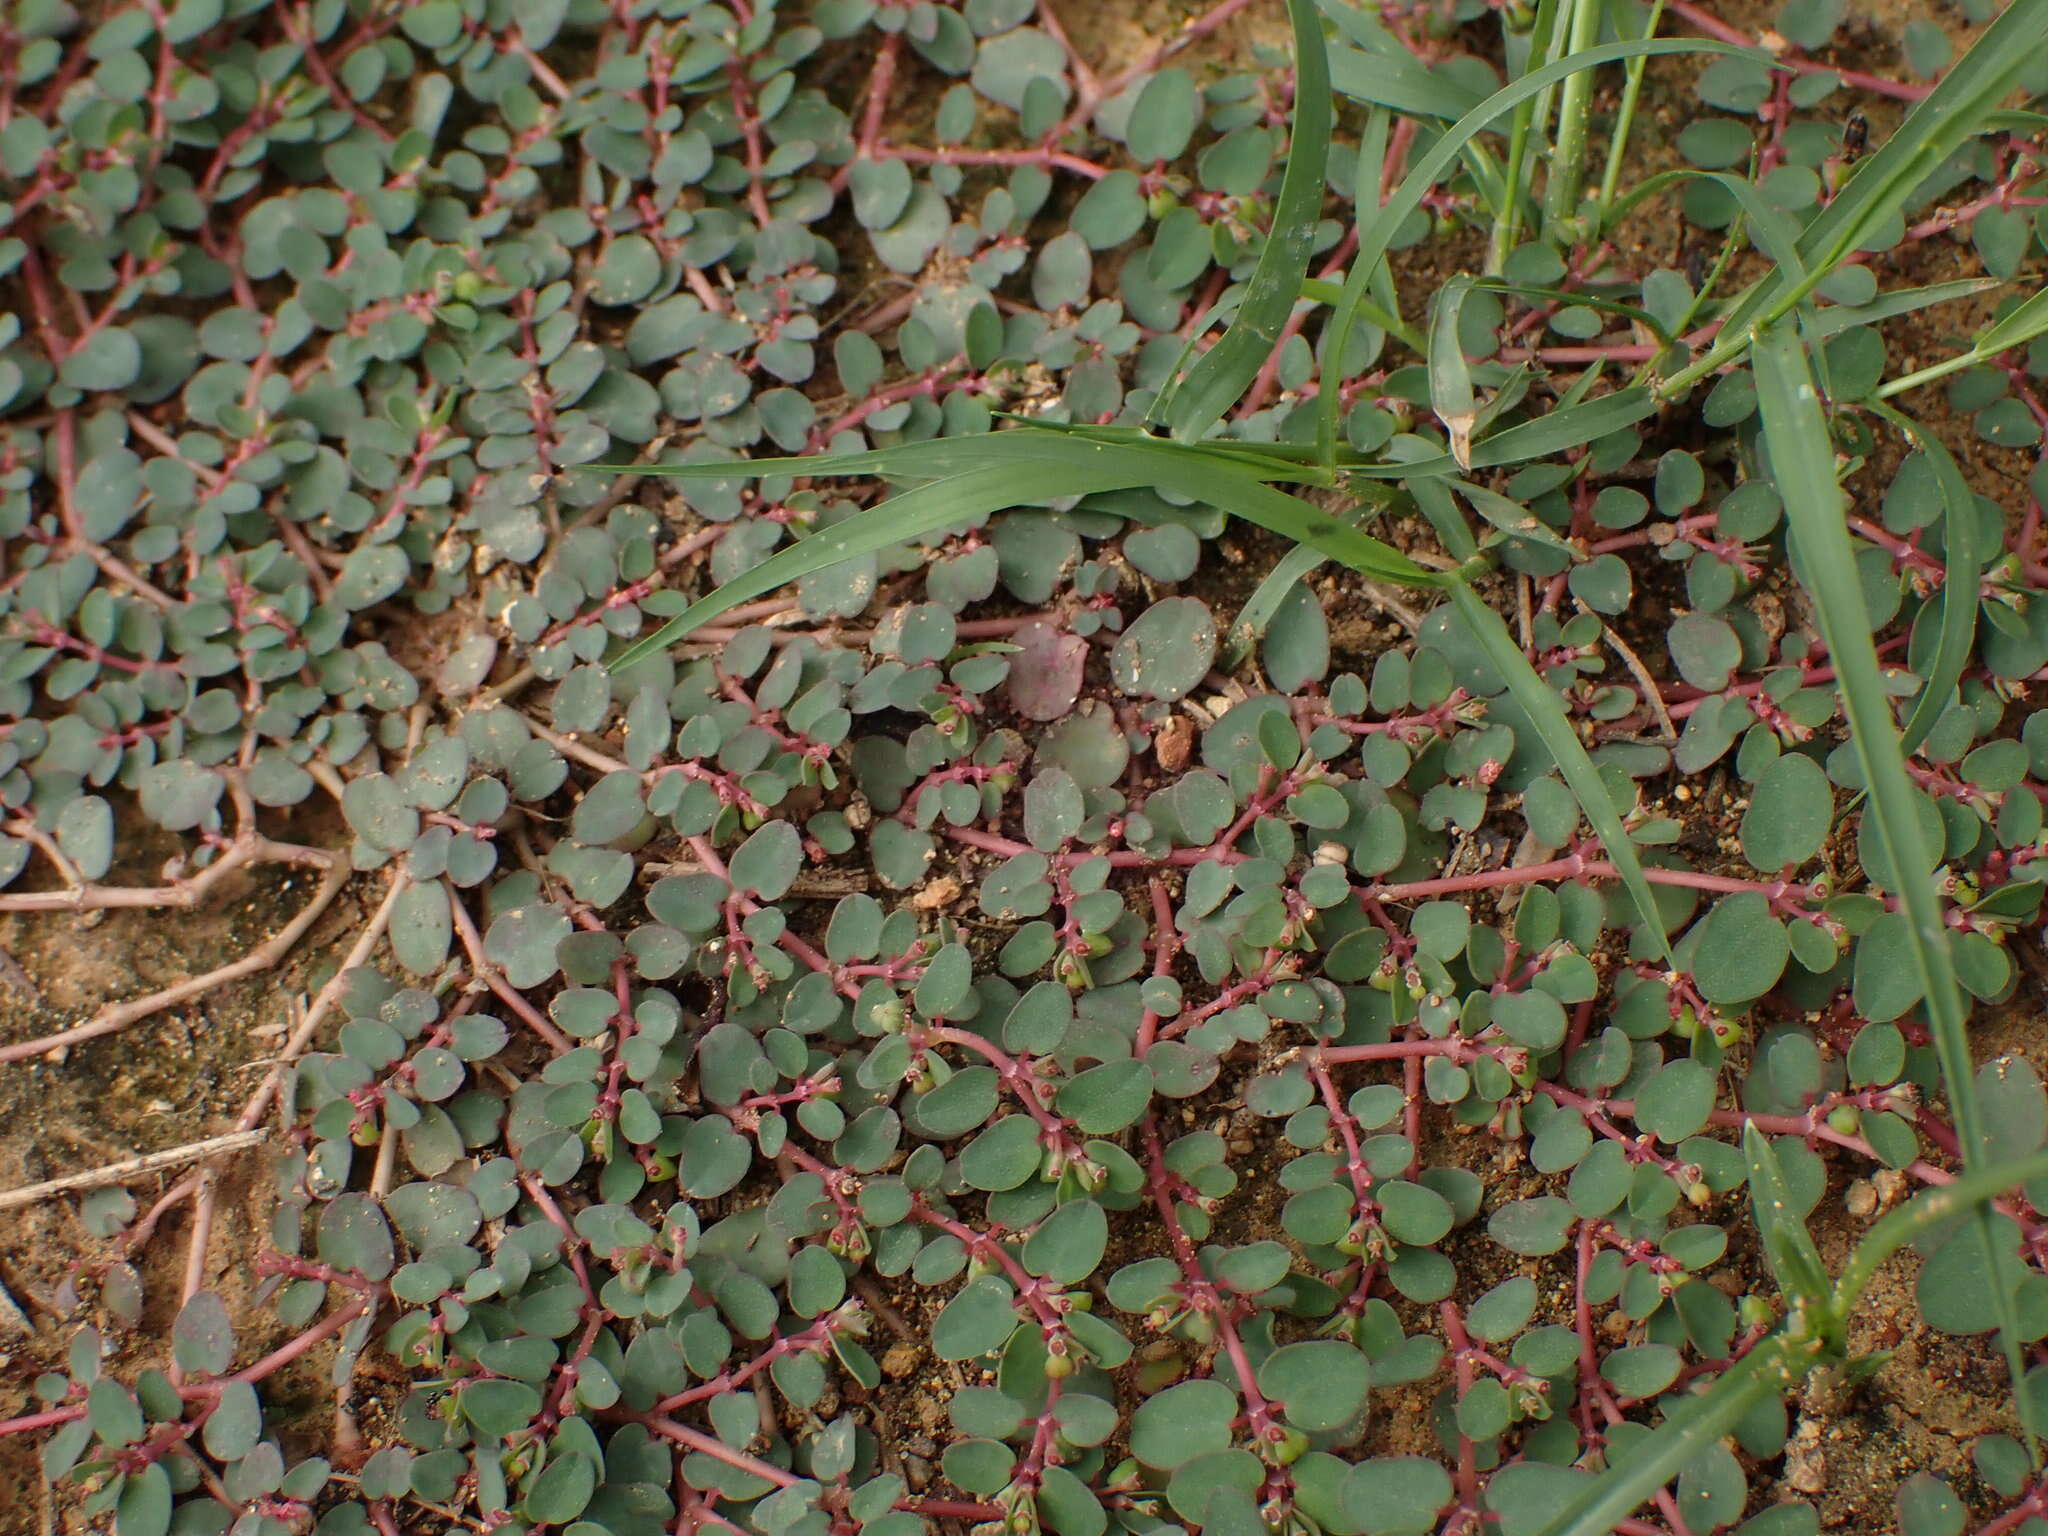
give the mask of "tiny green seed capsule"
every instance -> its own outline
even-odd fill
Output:
[[[1724,1049],[1728,1049],[1746,1038],[1747,1031],[1740,1022],[1717,1014],[1709,1015],[1707,1023],[1715,1043]]]
[[[1860,1129],[1861,1113],[1858,1107],[1846,1103],[1832,1108],[1827,1117],[1827,1122],[1831,1129],[1842,1135],[1855,1135]]]

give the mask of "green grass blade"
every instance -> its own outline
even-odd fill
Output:
[[[1601,1477],[1542,1531],[1541,1536],[1609,1536],[1616,1524],[1678,1475],[1689,1462],[1715,1444],[1751,1411],[1783,1390],[1786,1373],[1801,1377],[1816,1361],[1777,1338],[1760,1344],[1722,1374],[1704,1394],[1682,1401],[1644,1441],[1632,1445],[1624,1462]]]
[[[1741,56],[1753,56],[1757,50],[1697,39],[1646,39],[1600,45],[1574,53],[1529,73],[1486,99],[1454,123],[1416,164],[1389,200],[1374,213],[1361,231],[1359,258],[1353,270],[1362,289],[1364,273],[1383,258],[1395,233],[1457,157],[1463,144],[1488,128],[1520,104],[1574,74],[1637,56],[1700,52]]]
[[[1418,475],[1402,481],[1403,486],[1452,556],[1463,563],[1479,557],[1480,548],[1471,527],[1458,507],[1445,478],[1435,475]]]
[[[1470,468],[1499,468],[1553,455],[1585,444],[1655,415],[1660,404],[1646,386],[1632,386],[1539,416],[1480,439],[1472,444]],[[1396,479],[1457,473],[1459,467],[1448,453],[1409,462],[1347,466],[1347,472],[1356,478]]]
[[[1749,56],[1756,51],[1714,42],[1688,39],[1645,39],[1595,46],[1539,68],[1492,95],[1453,124],[1415,165],[1392,196],[1362,223],[1358,253],[1346,281],[1344,298],[1331,318],[1336,340],[1324,355],[1340,359],[1356,312],[1357,299],[1363,295],[1397,230],[1456,159],[1465,144],[1521,104],[1573,74],[1619,60],[1648,55],[1697,52]],[[1335,441],[1339,391],[1326,381],[1318,410],[1329,419],[1319,430],[1319,440]]]
[[[1128,484],[1158,486],[1202,502],[1318,551],[1366,575],[1405,586],[1435,588],[1446,584],[1448,577],[1414,562],[1395,548],[1365,534],[1338,517],[1243,472],[1218,473],[1214,462],[1164,443],[1132,446],[1120,461],[1128,466]]]
[[[758,598],[813,572],[988,513],[1064,497],[1146,486],[1160,486],[1266,528],[1379,579],[1425,588],[1443,585],[1445,577],[1307,502],[1264,483],[1252,466],[1230,457],[1148,439],[1119,443],[1084,437],[1014,431],[968,439],[979,450],[973,467],[918,486],[791,545],[695,603],[651,635],[636,641],[609,664],[619,671],[674,643],[742,603]],[[878,460],[895,472],[940,461],[937,456],[890,449],[835,458],[756,460],[737,465],[663,466],[670,473],[705,471],[759,475],[794,473],[879,473]]]
[[[746,573],[722,585],[651,634],[635,641],[609,663],[609,670],[619,671],[669,647],[738,605],[769,594],[806,575],[997,510],[1059,497],[1119,488],[1127,483],[1120,475],[1085,460],[1077,465],[1046,464],[1028,474],[1011,465],[986,465],[912,489],[782,549]]]
[[[1805,321],[1802,329],[1810,344],[1821,342],[1856,326],[1874,324],[1935,305],[1971,297],[2003,285],[1995,278],[1957,280],[1885,292],[1866,306],[1833,305],[1815,310]],[[2043,328],[2048,328],[2048,307],[2042,309]]]
[[[1988,1151],[1986,1125],[1976,1095],[1964,1005],[1933,876],[1938,850],[1927,849],[1917,818],[1912,787],[1884,688],[1835,473],[1833,445],[1802,341],[1791,327],[1780,322],[1758,332],[1753,357],[1765,437],[1791,536],[1797,574],[1808,592],[1834,664],[1848,726],[1866,779],[1867,809],[1901,889],[1894,892],[1907,918],[1912,952],[1925,992],[1925,1007],[1967,1170],[1980,1167]],[[2011,1295],[1998,1292],[2001,1335],[2028,1439],[2035,1439],[2031,1412],[2022,1391],[2017,1314]],[[1991,1261],[1990,1225],[1980,1211],[1974,1234]]]
[[[1976,500],[1951,454],[1937,436],[1888,406],[1869,401],[1870,408],[1909,436],[1933,465],[1944,502],[1943,526],[1946,573],[1940,596],[1941,612],[1935,653],[1924,685],[1903,728],[1900,749],[1910,754],[1934,727],[1970,661],[1975,638],[1984,562]]]
[[[1480,407],[1474,432],[1482,434],[1490,430],[1498,420],[1515,412],[1527,397],[1538,376],[1534,365],[1525,360],[1518,363],[1498,384],[1491,395]],[[1595,376],[1605,364],[1597,363],[1579,372],[1559,400],[1561,406],[1574,403],[1575,395],[1591,376]]]
[[[1012,429],[952,438],[934,439],[851,453],[653,464],[591,465],[586,469],[699,480],[741,480],[777,477],[870,477],[897,480],[930,481],[993,465],[1031,466],[1072,462],[1079,442],[1091,453],[1106,448],[1168,446],[1142,428],[1042,422],[1008,416]],[[1305,445],[1212,443],[1176,448],[1179,454],[1267,478],[1326,485],[1335,483],[1331,472],[1312,462],[1316,454]]]
[[[1791,327],[1780,324],[1759,335],[1754,355],[1760,406],[1775,479],[1799,561],[1797,574],[1808,590],[1834,665],[1849,728],[1865,772],[1869,808],[1895,871],[1932,875],[1936,854],[1925,846],[1913,806],[1913,791],[1885,693],[1835,472],[1833,444],[1801,341]],[[1933,880],[1902,878],[1896,895],[1909,919],[1937,1048],[1954,1105],[1966,1160],[1981,1157],[1985,1142],[1972,1082],[1962,1007]]]
[[[1369,297],[1360,299],[1357,311],[1358,318],[1386,332],[1418,354],[1425,354],[1427,345],[1423,337],[1398,316]],[[1303,285],[1303,296],[1328,304],[1340,302],[1343,294],[1342,283],[1309,278]]]
[[[1541,149],[1535,142],[1543,136],[1549,105],[1548,89],[1516,105],[1507,131],[1508,141],[1502,200],[1495,206],[1486,264],[1488,274],[1498,274],[1521,231],[1524,198],[1534,205],[1531,166],[1542,158]],[[1507,74],[1510,78],[1524,77],[1567,51],[1559,43],[1562,0],[1538,0],[1526,31],[1504,28],[1502,38]]]
[[[1316,450],[1307,444],[1284,442],[1242,442],[1216,438],[1196,445],[1173,444],[1144,429],[1129,426],[1050,422],[999,412],[998,419],[1011,423],[1011,429],[986,439],[1006,444],[1012,439],[1032,439],[1039,443],[1055,439],[1076,440],[1118,448],[1130,446],[1167,446],[1182,457],[1225,466],[1270,481],[1335,486],[1337,471],[1348,467],[1340,461],[1338,469],[1327,469],[1319,462]],[[1034,447],[1025,458],[1044,458],[1044,451]]]
[[[1953,357],[1888,382],[1876,392],[1876,399],[1884,399],[1984,361],[2000,352],[2032,340],[2048,330],[2048,287],[2030,297],[1978,335],[1968,350]]]
[[[1454,488],[1481,518],[1503,534],[1548,548],[1570,559],[1578,559],[1578,550],[1561,535],[1533,514],[1528,507],[1486,487],[1463,481],[1452,481]]]
[[[1927,1231],[2004,1192],[2048,1176],[2048,1149],[2029,1156],[1964,1174],[1946,1184],[1929,1188],[1879,1219],[1853,1251],[1836,1285],[1835,1306],[1846,1317],[1883,1264],[1895,1253]]]
[[[1635,385],[1547,414],[1487,436],[1472,446],[1472,468],[1497,468],[1555,454],[1579,447],[1655,415],[1659,404],[1647,388]]]
[[[1499,278],[1482,278],[1474,286],[1490,292],[1503,293],[1537,303],[1578,306],[1613,315],[1642,325],[1653,333],[1661,344],[1670,345],[1675,339],[1658,318],[1640,307],[1586,292],[1548,287],[1541,285],[1510,282]]]
[[[1744,1126],[1744,1149],[1749,1168],[1749,1188],[1754,1216],[1770,1268],[1781,1291],[1794,1302],[1827,1312],[1833,1287],[1804,1219],[1795,1212],[1775,1151],[1765,1135],[1752,1124]]]
[[[1311,545],[1297,544],[1283,555],[1245,603],[1224,638],[1221,653],[1221,665],[1226,669],[1235,667],[1247,659],[1294,586],[1325,563],[1325,557]]]
[[[1206,436],[1241,397],[1273,353],[1302,290],[1320,216],[1333,117],[1329,65],[1322,25],[1311,0],[1288,0],[1296,47],[1293,136],[1268,238],[1230,328],[1164,395],[1155,409],[1177,440],[1190,443]]]
[[[1977,340],[1974,349],[1989,353],[1995,353],[2028,341],[2048,330],[2048,288],[2044,288],[1988,327]]]
[[[687,479],[757,479],[781,476],[866,477],[935,480],[993,465],[1026,462],[1062,462],[1071,452],[1053,433],[992,433],[938,439],[849,453],[653,464],[591,465],[589,469]]]
[[[1535,670],[1498,615],[1462,580],[1449,585],[1451,601],[1506,684],[1509,694],[1527,715],[1622,879],[1660,955],[1669,963],[1671,952],[1658,905],[1620,817],[1615,811],[1603,779],[1580,741],[1556,692]]]

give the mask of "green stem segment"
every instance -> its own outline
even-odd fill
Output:
[[[1584,163],[1587,150],[1593,76],[1589,70],[1568,75],[1560,88],[1558,127],[1545,190],[1544,221],[1547,236],[1562,249],[1576,243],[1573,221],[1584,180]],[[1571,53],[1580,53],[1597,43],[1607,0],[1572,0],[1568,45]]]
[[[1605,230],[1618,192],[1619,180],[1647,66],[1647,60],[1639,58],[1628,62],[1626,69],[1626,83],[1611,137],[1598,198],[1601,226]],[[1645,39],[1656,36],[1667,0],[1654,0],[1642,35]]]

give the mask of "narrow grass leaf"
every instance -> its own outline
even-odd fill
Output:
[[[1977,1100],[1962,998],[1933,875],[1937,851],[1926,848],[1915,810],[1914,795],[1883,683],[1835,473],[1832,441],[1803,345],[1795,330],[1781,322],[1760,330],[1754,346],[1754,365],[1766,442],[1791,535],[1797,575],[1806,587],[1834,663],[1845,715],[1865,778],[1868,810],[1901,888],[1895,894],[1904,912],[1938,1059],[1947,1089],[1966,1169],[1979,1168],[1988,1151],[1984,1118]],[[2019,1332],[2013,1297],[1998,1293],[2001,1336],[2029,1441],[2035,1439],[2031,1410],[2020,1388]],[[1989,1221],[1980,1210],[1974,1229],[1989,1264],[1992,1249]]]
[[[868,476],[895,479],[937,480],[974,469],[1025,462],[1059,462],[1071,452],[1053,433],[994,433],[942,438],[849,453],[652,464],[594,465],[591,469],[683,479],[759,479],[780,476]]]
[[[1952,455],[1938,437],[1891,408],[1872,401],[1871,408],[1913,439],[1932,465],[1942,494],[1944,511],[1942,523],[1946,572],[1939,599],[1941,606],[1935,654],[1901,734],[1900,751],[1911,754],[1934,727],[1970,661],[1974,644],[1984,562],[1976,500]]]
[[[621,670],[665,648],[734,608],[818,570],[991,513],[1065,497],[1145,486],[1161,486],[1293,539],[1376,578],[1417,586],[1440,586],[1444,578],[1322,510],[1260,481],[1249,467],[1225,456],[1152,440],[1114,443],[1073,436],[1010,431],[969,440],[976,450],[974,467],[918,486],[791,545],[708,595],[612,659],[610,670]],[[664,467],[667,473],[720,472],[726,477],[795,473],[829,474],[903,472],[905,462],[921,466],[941,457],[891,449],[835,458],[760,460],[734,465]]]
[[[986,465],[912,489],[790,545],[701,599],[648,636],[635,641],[608,663],[609,670],[620,671],[669,647],[738,605],[769,594],[813,572],[1003,509],[1066,496],[1123,488],[1130,483],[1123,475],[1082,455],[1075,463],[1042,465],[1027,475],[1012,465]]]
[[[1471,461],[1472,468],[1496,468],[1550,456],[1580,447],[1655,415],[1660,405],[1646,386],[1632,386],[1552,412],[1484,437],[1472,446]]]
[[[1251,653],[1294,586],[1325,563],[1325,557],[1311,545],[1297,544],[1283,555],[1245,603],[1224,639],[1220,661],[1226,669],[1241,664]]]
[[[1439,587],[1447,583],[1444,574],[1424,568],[1391,546],[1362,533],[1341,519],[1243,472],[1218,474],[1213,462],[1163,443],[1133,445],[1121,462],[1129,465],[1130,485],[1159,485],[1313,548],[1368,576],[1413,587]]]
[[[1532,143],[1545,133],[1549,108],[1548,88],[1516,105],[1508,131],[1508,151],[1503,198],[1494,206],[1487,265],[1488,273],[1498,273],[1521,231],[1523,199],[1534,205],[1532,166],[1541,156],[1531,154]],[[1504,37],[1507,72],[1511,78],[1524,76],[1566,51],[1559,42],[1560,0],[1539,0],[1526,32],[1509,29]]]
[[[1488,488],[1458,480],[1454,487],[1481,518],[1503,533],[1553,550],[1571,559],[1578,558],[1578,550],[1522,504]]]
[[[1749,1168],[1749,1186],[1753,1211],[1769,1265],[1779,1287],[1792,1301],[1828,1313],[1832,1288],[1827,1272],[1805,1222],[1795,1208],[1776,1155],[1767,1137],[1752,1124],[1744,1125],[1743,1145]]]
[[[1241,397],[1279,345],[1286,323],[1300,297],[1320,216],[1333,115],[1329,67],[1322,25],[1311,0],[1288,0],[1296,51],[1293,135],[1269,234],[1234,320],[1222,338],[1195,363],[1156,407],[1177,440],[1190,443],[1206,436]]]
[[[1774,325],[1758,336],[1755,353],[1759,399],[1771,463],[1799,562],[1797,574],[1808,590],[1837,672],[1845,715],[1866,776],[1868,803],[1894,869],[1904,873],[1897,896],[1908,917],[1941,1063],[1954,1102],[1966,1157],[1981,1155],[1983,1129],[1973,1090],[1963,1014],[1933,881],[1911,878],[1934,870],[1935,852],[1925,847],[1913,806],[1913,793],[1883,685],[1835,471],[1833,444],[1802,344],[1790,326]]]
[[[1764,1342],[1724,1372],[1704,1394],[1684,1400],[1646,1439],[1632,1444],[1627,1459],[1598,1479],[1579,1498],[1544,1529],[1541,1536],[1607,1536],[1638,1506],[1671,1481],[1692,1460],[1715,1444],[1748,1414],[1782,1391],[1784,1374],[1803,1375],[1816,1361],[1775,1338]]]
[[[2048,288],[2044,288],[1980,333],[1969,349],[1950,358],[1887,382],[1876,393],[1875,399],[1884,399],[1985,361],[2007,349],[2030,341],[2048,330]]]
[[[1886,292],[1865,306],[1834,305],[1816,310],[1806,318],[1803,329],[1809,344],[1826,340],[1851,328],[1877,323],[1935,305],[1965,299],[2003,285],[1996,278],[1964,279]],[[2048,328],[2048,306],[2043,306],[2040,317],[2043,328]]]
[[[1439,475],[1421,474],[1402,481],[1402,489],[1408,492],[1447,550],[1461,563],[1479,557],[1480,547],[1471,527],[1458,507],[1446,479]],[[1432,460],[1449,470],[1449,459]]]
[[[1977,339],[1973,350],[1988,355],[2025,343],[2048,331],[2048,288],[2043,288],[1986,329]]]
[[[1670,345],[1675,339],[1655,316],[1641,307],[1589,293],[1532,284],[1515,283],[1496,278],[1483,278],[1473,285],[1486,291],[1502,293],[1543,304],[1580,307],[1614,315],[1642,325],[1656,335],[1660,343]]]
[[[1635,385],[1541,415],[1475,441],[1470,449],[1472,469],[1504,467],[1562,453],[1654,416],[1661,404],[1647,386]],[[1400,479],[1450,474],[1460,468],[1450,454],[1442,454],[1431,458],[1345,467],[1353,478]]]
[[[1572,223],[1578,211],[1584,175],[1591,110],[1592,76],[1587,72],[1576,72],[1563,81],[1558,92],[1557,128],[1553,150],[1547,161],[1543,209],[1544,235],[1563,249],[1582,234]],[[1597,42],[1608,10],[1606,0],[1570,0],[1566,42],[1570,51],[1581,51]]]
[[[1616,813],[1602,777],[1580,741],[1556,692],[1535,670],[1496,612],[1463,581],[1453,581],[1448,588],[1453,604],[1505,682],[1510,695],[1529,718],[1629,892],[1657,953],[1669,962],[1671,952],[1657,903],[1620,816]]]
[[[1361,299],[1358,308],[1358,318],[1393,335],[1419,354],[1426,352],[1427,344],[1423,337],[1394,314],[1382,308],[1370,298]],[[1303,283],[1303,297],[1332,305],[1342,299],[1342,283],[1319,279],[1309,279]]]
[[[1647,60],[1636,59],[1627,62],[1626,80],[1619,108],[1609,135],[1607,158],[1598,199],[1601,215],[1597,228],[1603,233],[1615,227],[1609,211],[1614,203],[1616,190],[1622,170],[1628,162],[1627,152],[1647,64]],[[1644,24],[1642,35],[1646,38],[1656,35],[1667,0],[1653,0]]]
[[[1880,1218],[1853,1251],[1836,1284],[1835,1307],[1846,1317],[1886,1261],[1926,1232],[2011,1189],[2048,1177],[2048,1148],[2027,1157],[1964,1173],[1948,1183],[1925,1189],[1909,1201]]]

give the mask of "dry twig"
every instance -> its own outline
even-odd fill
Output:
[[[129,1158],[91,1170],[0,1192],[0,1210],[14,1209],[73,1191],[104,1187],[186,1163],[213,1158],[257,1145],[269,1138],[268,1130],[239,1130],[185,1145]]]

